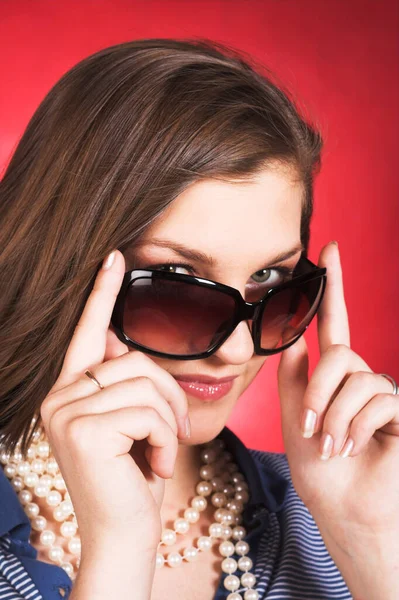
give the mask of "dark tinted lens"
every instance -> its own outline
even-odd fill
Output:
[[[123,330],[130,339],[145,346],[150,349],[175,355],[194,355],[205,351],[220,340],[228,323],[234,314],[235,306],[233,298],[214,289],[184,282],[164,279],[157,277],[142,277],[133,281],[128,289],[124,305]]]
[[[317,278],[310,281],[288,288],[284,289],[272,296],[266,304],[262,315],[261,326],[261,348],[267,350],[276,349],[287,344],[299,335],[303,333],[315,315],[323,289],[322,282],[322,278]]]

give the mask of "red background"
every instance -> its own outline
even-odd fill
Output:
[[[0,78],[2,90],[0,97],[0,169],[4,168],[36,107],[53,84],[75,63],[103,47],[137,38],[202,36],[231,44],[249,53],[275,71],[283,82],[294,90],[299,102],[319,124],[325,138],[324,164],[316,184],[316,200],[310,251],[310,259],[317,263],[321,246],[334,238],[339,242],[351,331],[352,349],[361,355],[373,371],[391,374],[399,381],[399,195],[398,157],[399,55],[399,6],[396,1],[344,0],[217,0],[202,1],[164,0],[78,0],[65,2],[49,0],[1,2],[0,11]],[[228,424],[249,447],[283,452],[276,372],[279,356],[269,358],[258,376],[241,398]],[[310,375],[318,359],[317,329],[315,320],[306,334],[311,361]]]

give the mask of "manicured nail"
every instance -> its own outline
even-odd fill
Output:
[[[303,411],[302,423],[301,428],[303,437],[307,438],[311,438],[314,432],[317,418],[316,412],[311,409],[307,408]]]
[[[319,457],[323,460],[327,460],[330,456],[332,452],[333,446],[333,439],[331,435],[327,433],[323,433],[322,437],[321,438],[320,450],[321,456]]]
[[[178,422],[179,428],[181,432],[180,436],[183,438],[187,438],[190,437],[191,433],[190,428],[190,421],[188,416],[186,417],[178,417]]]
[[[185,433],[187,438],[189,438],[191,435],[191,431],[190,420],[188,416],[187,415],[185,422]]]
[[[354,445],[354,442],[352,438],[348,438],[343,448],[340,453],[340,456],[344,458],[348,457],[352,450]]]
[[[113,251],[104,259],[103,264],[103,269],[106,270],[110,269],[114,261],[116,254],[116,253],[117,252]]]

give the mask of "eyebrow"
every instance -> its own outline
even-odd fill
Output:
[[[157,238],[153,238],[150,240],[145,240],[138,242],[136,248],[148,245],[153,245],[167,248],[189,260],[202,263],[211,267],[216,266],[216,260],[212,257],[200,251],[189,248],[180,243],[165,239]],[[304,250],[303,244],[299,244],[289,250],[281,252],[269,259],[268,263],[273,264],[281,262],[290,258],[299,252]]]

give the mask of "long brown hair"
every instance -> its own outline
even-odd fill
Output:
[[[186,187],[202,178],[246,180],[274,162],[291,166],[304,185],[301,238],[307,252],[309,237],[309,226],[313,208],[313,180],[320,167],[322,139],[316,127],[301,117],[290,94],[268,69],[243,52],[207,39],[141,39],[108,47],[84,59],[63,75],[39,105],[19,142],[0,184],[0,315],[0,432],[5,450],[13,452],[18,439],[23,456],[32,438],[31,417],[38,417],[36,429],[40,422],[40,406],[58,377],[66,351],[103,259],[112,249],[133,247],[145,230]]]

